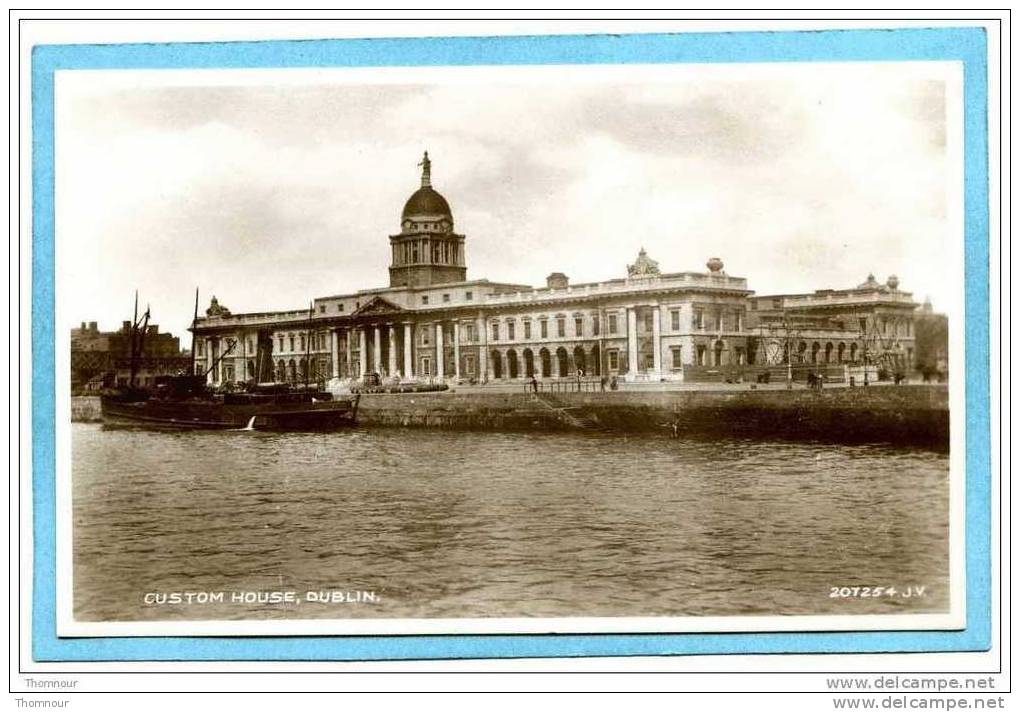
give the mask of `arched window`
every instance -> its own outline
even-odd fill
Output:
[[[557,360],[557,375],[560,377],[567,377],[569,374],[568,354],[565,348],[559,347],[556,352]]]
[[[523,352],[524,368],[524,373],[525,377],[530,378],[535,375],[534,360],[533,352],[529,349],[525,349]]]
[[[503,377],[502,360],[500,352],[492,350],[490,359],[492,366],[493,377],[498,379]]]
[[[550,377],[552,372],[551,363],[551,355],[547,348],[542,348],[539,353],[540,359],[540,371],[541,377],[546,378]]]
[[[519,375],[519,371],[518,356],[515,350],[512,349],[507,352],[508,377],[515,380]]]
[[[580,370],[587,376],[587,367],[585,351],[581,346],[576,346],[573,353],[574,361],[575,371]]]

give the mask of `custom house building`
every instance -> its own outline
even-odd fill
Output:
[[[389,286],[313,299],[310,309],[234,314],[214,297],[204,316],[195,321],[195,370],[216,385],[237,381],[304,381],[357,380],[374,373],[383,379],[484,383],[520,380],[615,376],[626,382],[719,380],[720,373],[775,368],[789,363],[816,366],[833,372],[867,364],[884,364],[904,371],[912,367],[914,356],[913,313],[918,306],[893,275],[882,285],[871,276],[856,288],[784,295],[755,296],[744,278],[728,275],[720,258],[710,258],[704,271],[663,272],[643,248],[619,276],[598,282],[572,284],[564,273],[552,272],[543,287],[468,278],[464,235],[457,233],[450,204],[431,184],[431,162],[426,151],[422,163],[421,184],[402,207],[399,232],[390,236]]]

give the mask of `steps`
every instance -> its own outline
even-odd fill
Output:
[[[571,412],[582,410],[580,406],[568,406],[563,404],[561,400],[548,393],[531,393],[532,400],[536,401],[554,412],[559,420],[573,429],[597,432],[605,430],[594,415],[590,414]]]

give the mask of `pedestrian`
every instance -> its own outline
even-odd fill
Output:
[[[533,373],[530,380],[531,387],[533,392],[536,393],[538,392],[538,381]]]
[[[678,414],[674,416],[671,425],[671,439],[679,439],[680,435],[680,420]]]
[[[616,376],[615,375],[611,378],[610,385],[610,390],[615,391],[618,389],[618,381]]]
[[[606,390],[607,382],[607,378],[603,375],[600,380],[600,384],[601,392],[605,392]]]

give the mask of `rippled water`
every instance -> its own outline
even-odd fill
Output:
[[[172,433],[109,429],[76,423],[73,427],[74,609],[78,620],[245,618],[721,615],[946,611],[948,604],[948,457],[928,450],[735,440],[695,441],[600,435],[457,433],[419,430],[363,430],[332,434]],[[230,592],[289,591],[302,598],[309,591],[371,592],[375,603],[231,604]],[[924,597],[830,598],[831,586],[926,586]],[[145,594],[226,591],[226,602],[203,605],[146,605]]]

